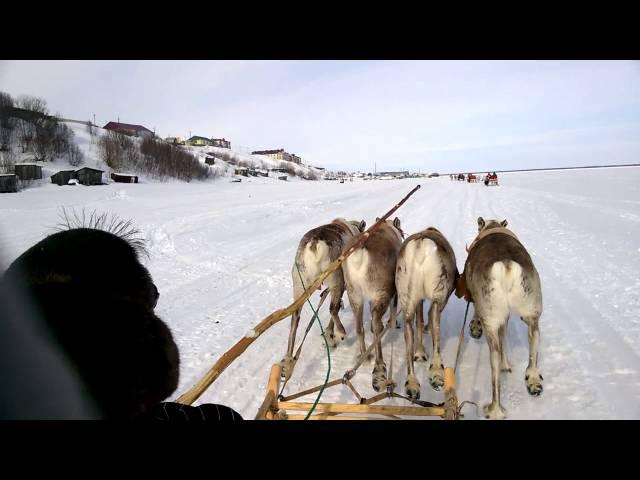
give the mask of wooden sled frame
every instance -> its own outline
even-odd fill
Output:
[[[317,403],[313,413],[307,420],[401,420],[405,417],[421,417],[434,416],[443,418],[447,420],[455,420],[460,418],[459,408],[456,391],[455,371],[451,368],[445,368],[444,383],[445,402],[442,407],[382,405],[373,405],[381,400],[391,397],[394,393],[382,393],[368,399],[360,398],[360,404],[336,403]],[[278,391],[280,387],[281,369],[281,364],[274,364],[271,370],[264,400],[257,413],[255,420],[305,420],[314,403],[284,401],[278,400]],[[301,396],[320,389],[311,389],[289,397]],[[356,416],[352,414],[362,414],[367,416]],[[346,416],[341,414],[351,414]]]

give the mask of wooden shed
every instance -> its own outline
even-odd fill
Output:
[[[247,177],[249,176],[249,169],[245,167],[238,167],[237,169],[236,167],[234,173],[237,175],[241,175]]]
[[[51,176],[51,182],[61,186],[68,185],[69,180],[76,178],[76,174],[75,170],[63,170],[58,172]]]
[[[0,174],[0,193],[14,193],[18,191],[17,181],[18,177],[14,174]]]
[[[205,159],[205,163],[209,165],[215,165],[215,157],[211,156],[206,156]]]
[[[113,172],[112,174],[111,172],[111,178],[114,182],[123,183],[138,183],[138,176],[135,175],[118,173]]]
[[[76,177],[81,184],[89,186],[90,185],[102,185],[102,175],[103,171],[101,170],[88,167],[84,167],[76,171]]]
[[[42,166],[35,163],[16,163],[14,167],[15,169],[14,171],[18,178],[23,181],[28,180],[34,180],[42,178]]]

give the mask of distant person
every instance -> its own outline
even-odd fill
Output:
[[[3,281],[21,288],[39,319],[33,319],[35,324],[41,318],[52,334],[53,342],[61,347],[98,411],[98,419],[144,419],[193,420],[242,419],[238,413],[227,407],[213,405],[194,407],[162,402],[177,389],[179,374],[179,352],[169,328],[154,312],[159,293],[148,271],[137,258],[145,252],[143,242],[135,236],[137,232],[126,222],[112,223],[111,230],[118,231],[118,235],[100,229],[107,223],[96,222],[89,228],[72,228],[50,235],[29,249],[16,259],[5,273]],[[24,382],[35,381],[25,377]]]

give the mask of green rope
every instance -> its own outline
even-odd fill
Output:
[[[322,337],[323,337],[326,350],[327,354],[328,364],[328,368],[325,380],[323,385],[317,396],[315,401],[304,420],[308,419],[314,411],[329,380],[331,369],[331,361],[329,348],[325,334],[321,322],[319,318],[318,313],[313,305],[308,298],[307,301],[312,310],[320,328]],[[304,290],[306,291],[306,287],[304,284],[299,266],[296,261],[296,267]]]

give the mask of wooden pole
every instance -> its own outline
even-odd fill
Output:
[[[320,414],[316,415],[313,415],[308,418],[308,420],[367,420],[397,420],[397,418],[389,417],[367,417],[345,416],[340,416],[328,414]],[[306,417],[306,415],[296,414],[288,415],[287,420],[304,420]]]
[[[282,398],[282,401],[289,401],[298,398],[320,391],[323,387],[327,388],[344,383],[342,378],[339,378],[327,383],[325,387],[324,384],[290,395]]]
[[[393,415],[420,416],[437,416],[441,417],[445,415],[445,409],[438,407],[413,407],[385,405],[361,405],[341,404],[335,403],[331,404],[319,403],[314,410],[319,413],[359,413],[370,414]],[[279,409],[301,411],[309,411],[314,403],[290,402],[279,402],[274,406]]]
[[[315,292],[329,275],[339,268],[343,261],[365,242],[373,231],[377,228],[413,195],[421,186],[417,185],[411,192],[366,231],[355,238],[350,247],[337,259],[308,287],[306,291],[287,308],[275,311],[264,319],[254,328],[222,355],[200,381],[175,401],[179,403],[190,405],[202,395],[206,390],[238,356],[242,354],[262,333],[275,324],[288,317],[295,311],[303,306],[304,302]]]
[[[265,419],[268,412],[275,402],[279,387],[280,380],[281,366],[275,363],[272,367],[267,388],[267,393],[264,400],[255,417],[256,420]]]

